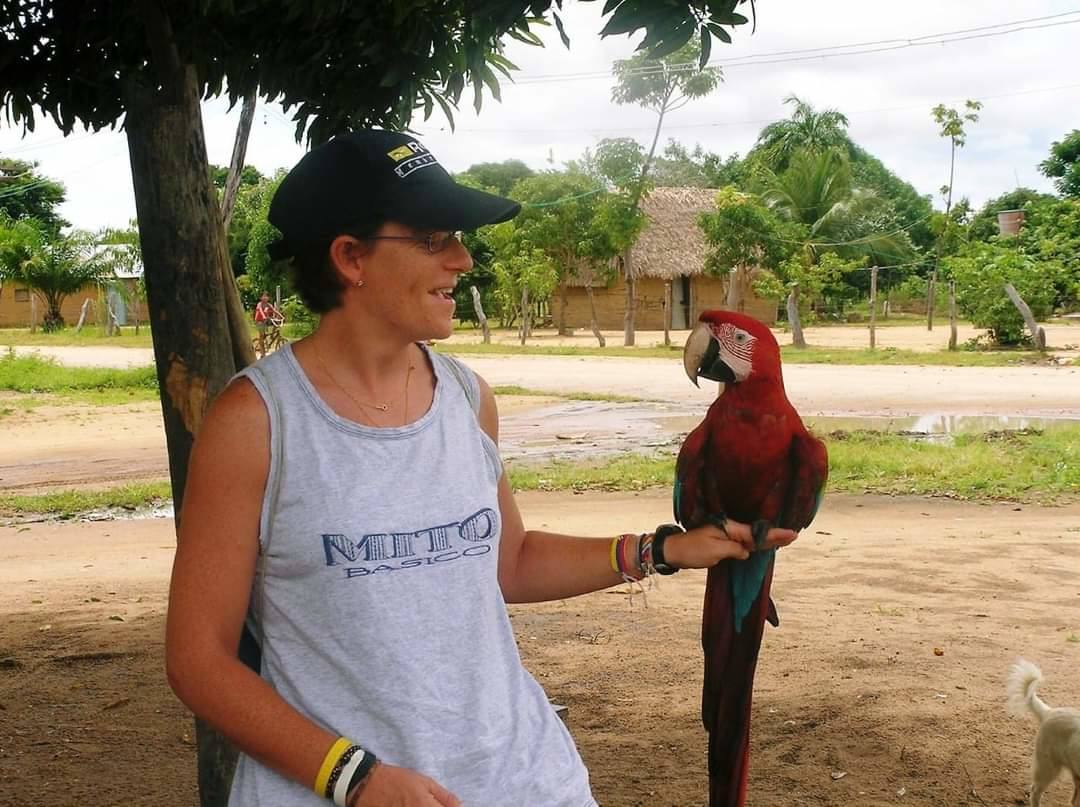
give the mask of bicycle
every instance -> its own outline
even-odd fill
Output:
[[[281,315],[269,317],[266,321],[266,329],[260,334],[255,335],[252,340],[252,345],[257,358],[261,358],[284,346],[288,340],[283,336],[282,328],[285,323],[285,317]]]

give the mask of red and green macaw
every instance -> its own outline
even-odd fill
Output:
[[[686,437],[677,461],[674,494],[675,518],[688,530],[711,522],[722,526],[726,517],[753,525],[754,541],[762,545],[770,526],[801,530],[811,523],[819,505],[827,475],[827,452],[823,443],[810,435],[784,392],[779,346],[768,327],[747,315],[727,311],[705,311],[684,346],[684,366],[695,385],[700,377],[720,382],[720,392],[701,424]],[[705,661],[702,716],[709,738],[710,807],[738,807],[745,803],[749,765],[749,734],[753,681],[765,621],[779,625],[770,595],[775,549],[755,550],[747,560],[727,560],[708,570],[701,635]]]

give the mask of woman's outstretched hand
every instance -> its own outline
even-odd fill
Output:
[[[751,525],[728,519],[723,528],[711,524],[702,526],[681,534],[674,534],[667,537],[664,544],[664,557],[666,562],[677,568],[709,568],[724,560],[731,559],[744,560],[756,549]],[[780,528],[771,528],[761,549],[779,548],[791,544],[799,535],[794,531]]]

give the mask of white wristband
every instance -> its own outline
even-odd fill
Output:
[[[350,758],[343,768],[340,775],[337,780],[333,794],[333,803],[339,807],[347,807],[346,800],[348,794],[350,781],[353,774],[364,760],[367,754],[362,749],[358,749],[356,753]]]

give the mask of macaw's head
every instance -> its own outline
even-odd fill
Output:
[[[684,346],[684,367],[689,378],[697,385],[699,376],[723,384],[743,383],[752,377],[756,380],[773,379],[780,382],[781,376],[779,346],[769,328],[754,318],[738,312],[716,310],[703,312]]]

